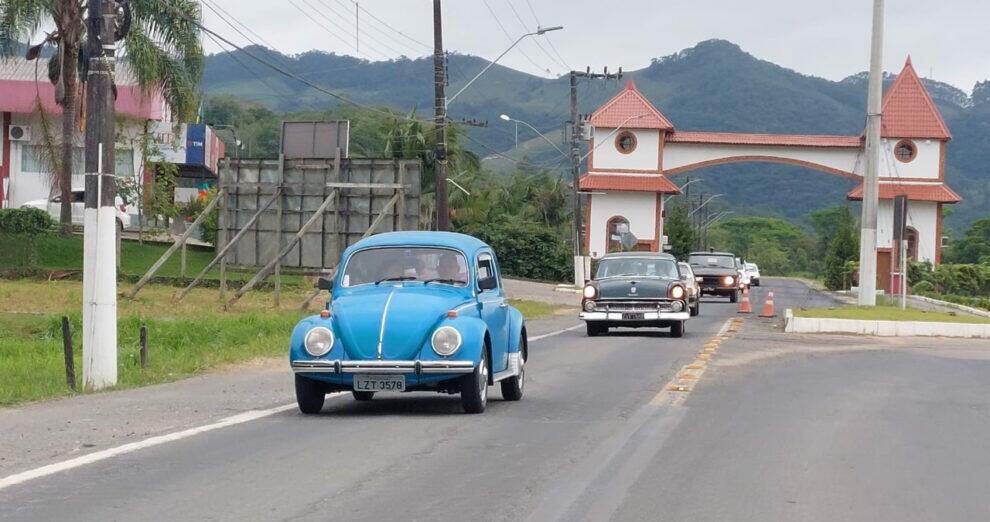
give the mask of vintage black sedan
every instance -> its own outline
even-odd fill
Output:
[[[670,254],[643,252],[606,254],[599,262],[595,278],[587,283],[583,290],[582,311],[579,317],[585,321],[588,335],[595,336],[607,333],[610,327],[649,327],[670,328],[671,337],[681,337],[690,316],[688,309],[688,292],[681,280],[677,261]]]

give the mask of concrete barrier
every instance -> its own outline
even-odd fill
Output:
[[[792,333],[847,333],[851,334],[893,337],[916,336],[974,338],[990,338],[990,324],[956,323],[912,321],[888,321],[795,317],[791,309],[785,311],[785,332]]]

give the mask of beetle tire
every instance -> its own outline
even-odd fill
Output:
[[[298,407],[301,412],[305,414],[316,414],[321,412],[324,403],[325,397],[324,388],[320,382],[299,375],[295,375],[295,389]]]
[[[481,359],[478,365],[471,374],[461,377],[460,386],[460,391],[462,407],[466,413],[476,414],[484,412],[487,403],[488,373],[488,362],[487,349],[481,349]]]
[[[675,321],[670,328],[670,333],[671,337],[678,338],[682,337],[684,332],[685,322],[683,321]]]
[[[503,399],[507,401],[518,401],[523,397],[525,380],[525,359],[527,342],[524,333],[520,347],[520,366],[518,375],[505,379],[500,382],[501,391]]]
[[[356,401],[363,402],[371,401],[376,393],[372,391],[364,391],[352,390],[353,397]]]

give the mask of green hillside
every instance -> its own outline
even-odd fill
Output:
[[[648,68],[625,72],[679,129],[690,130],[849,134],[860,133],[864,124],[866,81],[862,73],[837,82],[806,75],[755,58],[728,41],[710,40],[675,54],[654,60]],[[503,113],[528,122],[555,139],[560,139],[562,125],[568,118],[567,78],[545,79],[496,65],[450,106],[449,117],[488,120],[490,127],[469,129],[478,143],[468,143],[490,168],[511,169],[512,163],[494,156],[494,152],[559,169],[565,166],[557,152],[527,129],[520,127],[520,148],[514,150],[514,125],[498,118]],[[842,202],[852,183],[848,180],[796,167],[771,164],[722,165],[689,174],[704,179],[691,189],[724,194],[723,204],[740,214],[774,215],[805,222],[808,212]],[[266,58],[310,80],[363,103],[432,115],[432,59],[426,58],[374,62],[314,51],[289,58],[257,47],[248,51]],[[964,202],[955,206],[947,224],[955,231],[985,214],[990,205],[990,82],[979,83],[971,96],[947,84],[925,81],[955,137],[949,146],[947,181],[964,196]],[[239,53],[209,56],[203,85],[208,94],[227,94],[256,101],[276,111],[289,112],[335,107],[336,101],[297,81],[281,76]],[[454,54],[449,56],[450,82],[448,93],[454,93],[488,63],[477,57]],[[581,83],[578,111],[588,113],[620,89],[623,81]]]

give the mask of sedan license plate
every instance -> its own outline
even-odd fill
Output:
[[[623,313],[622,315],[622,319],[625,320],[643,320],[645,316],[644,315],[643,313]]]
[[[353,380],[354,391],[369,391],[373,392],[384,391],[396,391],[400,392],[405,390],[405,375],[370,375],[356,374]]]
[[[703,291],[707,292],[711,292],[715,291],[715,288],[710,286],[707,286],[703,288]]]

